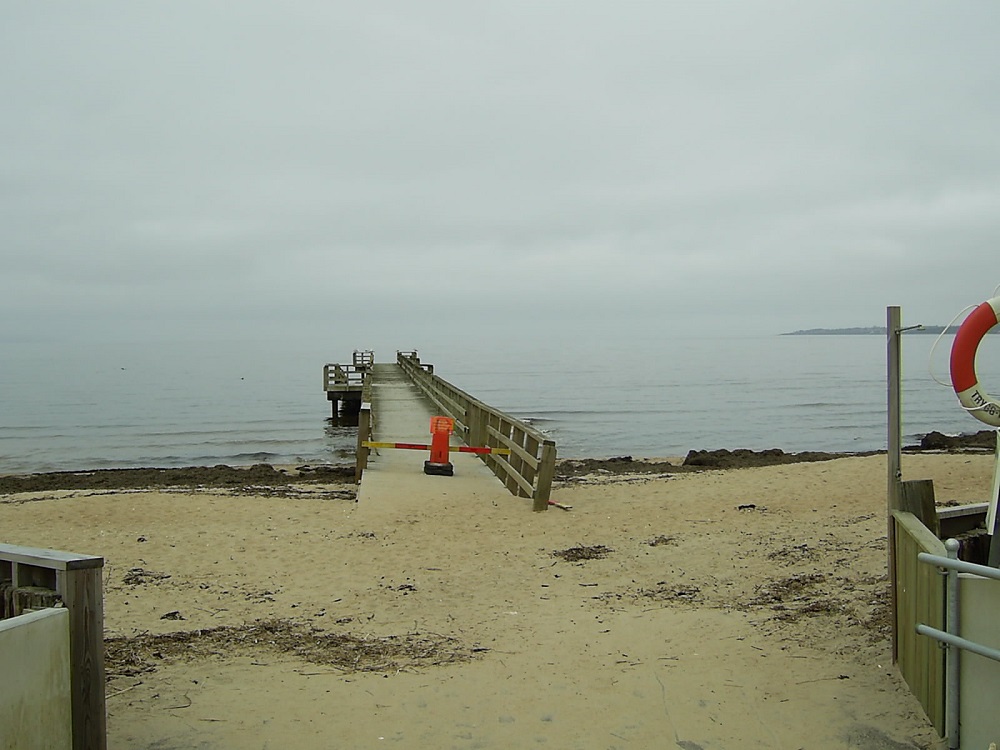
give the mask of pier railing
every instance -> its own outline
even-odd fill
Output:
[[[325,365],[323,371],[323,388],[332,406],[332,416],[336,420],[342,404],[346,414],[358,414],[363,400],[362,392],[372,370],[374,357],[373,352],[369,350],[361,351],[355,350],[353,354],[352,365],[333,363]]]
[[[345,391],[349,389],[362,389],[365,377],[369,370],[368,366],[348,365],[332,363],[325,365],[323,371],[324,391]]]
[[[547,510],[555,471],[556,451],[555,442],[536,429],[480,401],[433,373],[433,365],[421,363],[415,352],[397,352],[397,363],[423,394],[445,415],[455,419],[455,432],[467,445],[510,449],[510,455],[496,454],[485,454],[480,457],[513,495],[533,499],[533,510]]]

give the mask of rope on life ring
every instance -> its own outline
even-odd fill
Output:
[[[978,419],[991,426],[1000,428],[1000,402],[987,394],[980,385],[975,368],[976,351],[986,333],[1000,322],[1000,297],[996,297],[981,304],[973,310],[961,325],[955,336],[950,357],[950,371],[952,386],[962,406]]]

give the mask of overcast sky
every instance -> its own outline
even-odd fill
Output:
[[[380,340],[398,333],[402,349],[445,329],[457,335],[530,320],[539,336],[552,329],[575,335],[609,326],[620,329],[777,332],[820,326],[881,325],[887,305],[901,304],[906,322],[946,323],[965,306],[989,298],[1000,279],[1000,5],[986,0],[947,2],[709,2],[399,0],[395,2],[6,2],[0,12],[0,338],[225,336],[296,331],[316,335],[347,325]]]

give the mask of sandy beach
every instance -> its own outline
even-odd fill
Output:
[[[104,556],[109,749],[349,748],[660,748],[938,748],[938,739],[891,662],[886,587],[885,455],[738,468],[677,471],[668,462],[562,462],[552,498],[573,508],[532,514],[529,500],[464,505],[449,497],[413,505],[391,516],[361,510],[347,476],[306,469],[238,474],[213,483],[208,476],[115,479],[110,475],[60,475],[48,485],[0,484],[0,540]],[[925,453],[904,455],[904,477],[934,479],[940,503],[981,502],[990,491],[991,455]]]

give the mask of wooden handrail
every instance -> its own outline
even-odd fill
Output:
[[[511,455],[486,454],[480,457],[513,495],[533,498],[533,509],[537,511],[547,510],[553,481],[556,456],[555,442],[533,427],[475,398],[433,373],[433,366],[421,363],[416,351],[410,352],[397,352],[397,363],[406,375],[437,408],[455,420],[455,433],[470,446],[501,447],[511,449]]]
[[[348,388],[359,389],[363,386],[370,369],[367,365],[345,365],[334,363],[324,365],[323,373],[323,383],[325,391],[335,391],[344,390]]]

